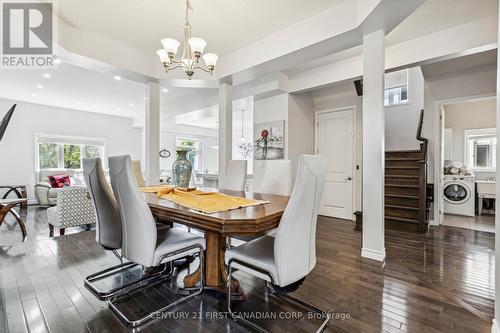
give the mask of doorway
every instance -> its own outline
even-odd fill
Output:
[[[473,98],[443,102],[439,104],[440,120],[439,128],[441,137],[440,160],[441,166],[439,200],[440,208],[439,221],[444,225],[488,232],[495,232],[495,215],[496,151],[496,97],[475,97]]]
[[[346,108],[336,109],[316,112],[315,121],[316,125],[315,138],[315,153],[324,156],[327,162],[327,170],[325,176],[325,181],[323,197],[319,209],[319,214],[331,217],[353,220],[353,211],[355,180],[355,172],[354,168],[355,162],[355,107],[348,107]]]

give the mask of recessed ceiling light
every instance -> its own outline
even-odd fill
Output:
[[[162,90],[164,93],[168,93],[168,89],[167,88],[163,88]]]
[[[47,73],[45,73],[44,72],[43,77],[48,79],[51,78],[51,74]]]
[[[78,105],[82,105],[83,103],[80,101],[77,102]]]
[[[115,75],[114,78],[115,80],[120,81],[122,79],[121,76],[117,75]]]
[[[33,97],[37,97],[38,95],[34,93],[32,95]]]
[[[132,107],[135,105],[133,103],[129,103],[129,106]]]
[[[38,84],[35,86],[39,89],[43,89],[44,88],[43,85],[39,84]]]
[[[122,109],[118,108],[117,107],[116,111],[120,111]]]

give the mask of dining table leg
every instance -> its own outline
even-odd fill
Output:
[[[205,288],[208,290],[212,290],[227,294],[227,282],[228,276],[224,261],[224,257],[226,248],[226,237],[220,234],[211,232],[205,232],[206,245],[205,258]],[[201,276],[199,269],[184,278],[184,284],[185,288],[194,288],[199,281]],[[232,284],[231,288],[236,299],[243,299],[244,295],[239,286],[238,279],[232,278]]]

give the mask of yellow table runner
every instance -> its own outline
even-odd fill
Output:
[[[156,187],[144,187],[140,188],[142,192],[149,193],[156,193],[160,198],[165,199],[185,207],[205,213],[209,214],[219,212],[227,211],[244,207],[254,206],[269,203],[269,201],[258,200],[227,195],[215,192],[205,192],[197,190],[192,191],[188,191],[177,189],[172,186],[160,186]]]

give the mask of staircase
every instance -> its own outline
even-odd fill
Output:
[[[422,110],[420,116],[417,132],[416,139],[421,142],[419,150],[412,150],[389,151],[385,153],[385,220],[386,228],[411,231],[426,232],[428,225],[431,199],[427,194],[427,152],[428,140],[421,136],[423,122],[424,110]]]

